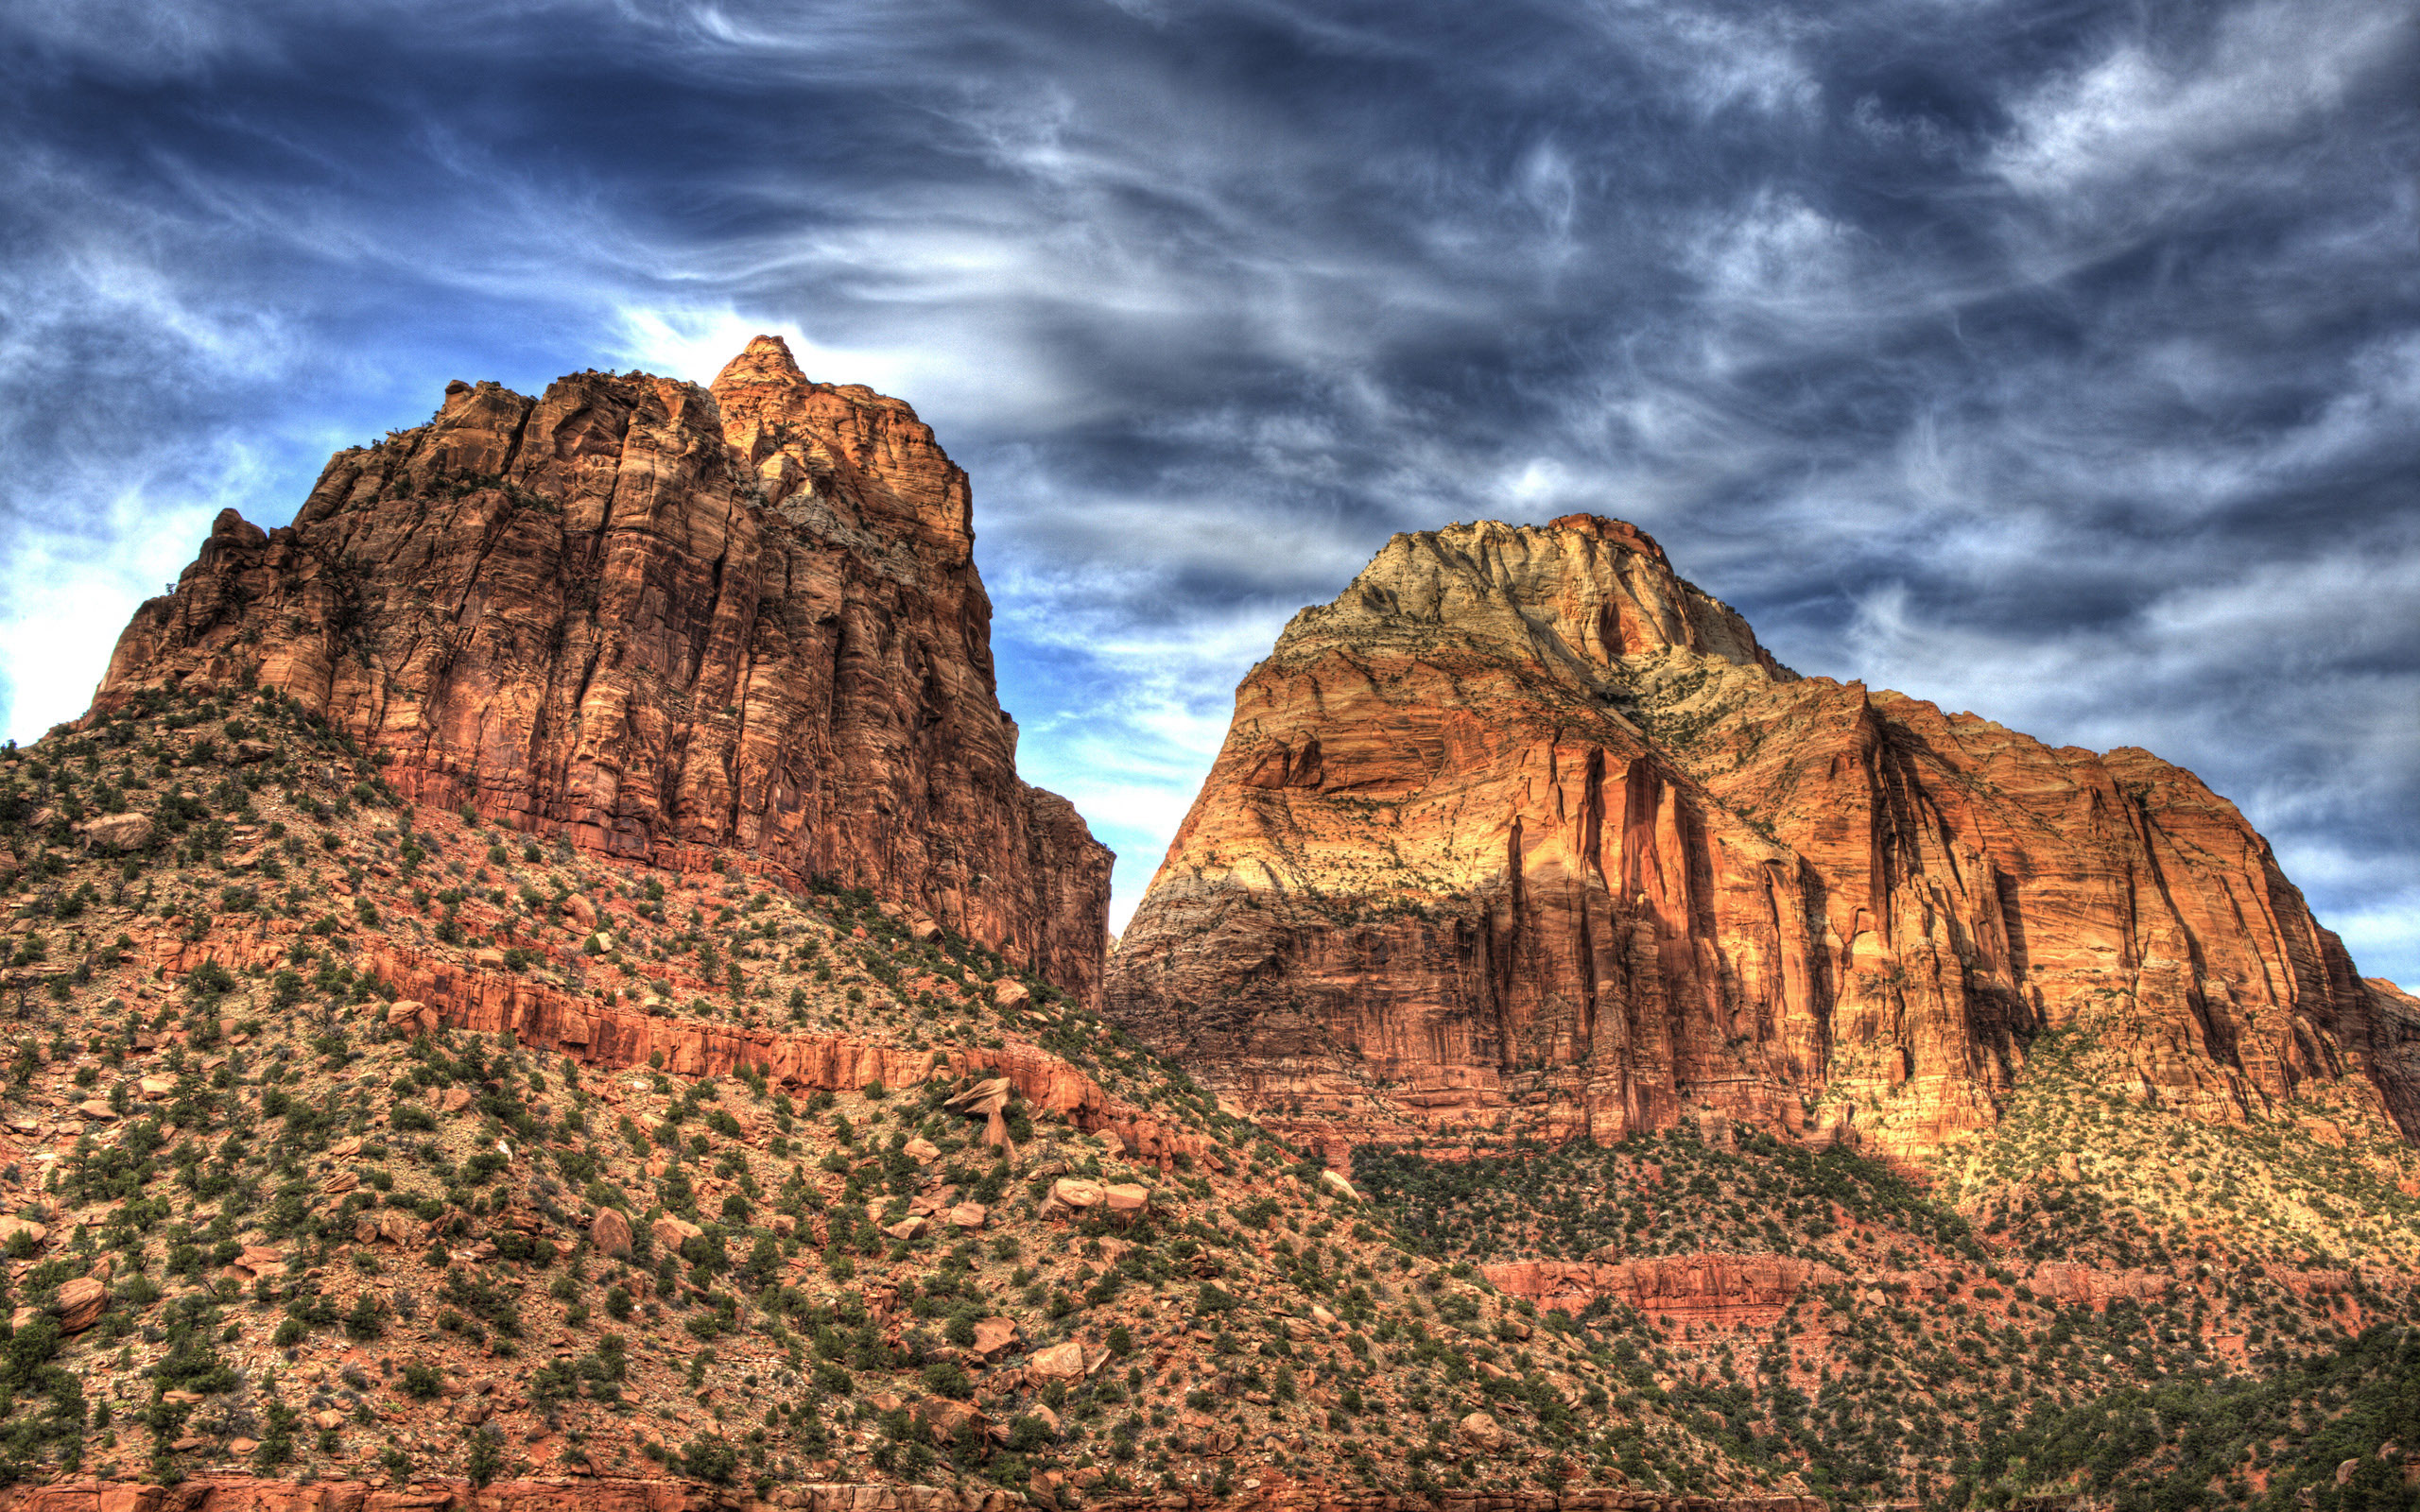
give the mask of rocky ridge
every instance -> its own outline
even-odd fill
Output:
[[[95,707],[122,709],[143,691],[264,688],[288,694],[362,744],[398,791],[419,803],[459,808],[599,854],[692,871],[718,854],[796,886],[812,878],[868,889],[1003,951],[1080,996],[1097,992],[1105,943],[1110,857],[1065,801],[1017,780],[1015,725],[998,706],[967,480],[908,405],[861,387],[811,383],[778,337],[759,336],[707,388],[643,374],[573,373],[534,400],[492,384],[454,384],[430,422],[334,456],[291,526],[265,532],[227,510],[172,593],[141,606],[116,646]]]
[[[2139,1100],[2225,1122],[2286,1112],[2420,1133],[2420,1018],[2409,998],[2364,983],[2233,805],[2147,751],[2053,749],[1982,718],[1781,668],[1735,612],[1677,576],[1655,542],[1622,523],[1578,515],[1540,527],[1482,524],[1396,537],[1332,604],[1303,610],[1240,686],[1227,741],[1111,963],[1109,1011],[1242,1106],[1340,1160],[1352,1143],[1487,1126],[1609,1141],[1714,1112],[1794,1138],[1920,1158],[1996,1123],[2038,1036],[2074,1027],[2118,1052],[2114,1072]]]

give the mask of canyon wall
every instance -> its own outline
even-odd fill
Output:
[[[1099,990],[1112,858],[1067,802],[1017,779],[1015,724],[998,706],[989,642],[990,606],[975,567],[969,483],[907,404],[861,387],[810,383],[778,337],[758,337],[708,388],[642,374],[574,373],[533,400],[493,384],[453,385],[432,421],[334,456],[291,527],[265,532],[227,510],[172,593],[144,604],[119,641],[95,702],[108,709],[149,688],[259,686],[287,692],[368,748],[402,793],[614,855],[692,868],[728,850],[793,884],[822,877],[925,912],[1089,1000]]]
[[[1540,528],[1486,523],[1396,537],[1333,604],[1303,610],[1240,686],[1225,745],[1111,962],[1107,1009],[1267,1121],[1329,1149],[1495,1125],[1609,1140],[1715,1111],[1791,1136],[1913,1156],[1989,1123],[2038,1036],[2076,1029],[2123,1050],[2131,1095],[2212,1120],[2328,1107],[2420,1134],[2420,1016],[2408,997],[2363,982],[2239,814],[2189,774],[2140,750],[2055,749],[1979,717],[1782,668],[1737,613],[1677,576],[1657,544],[1624,523],[1575,515]]]

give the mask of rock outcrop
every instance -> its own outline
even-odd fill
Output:
[[[1522,1261],[1482,1265],[1488,1282],[1507,1294],[1577,1314],[1599,1297],[1672,1325],[1728,1327],[1770,1324],[1807,1287],[1837,1283],[1844,1279],[1840,1270],[1820,1262],[1775,1255],[1696,1255],[1646,1258],[1610,1263]]]
[[[1329,1147],[1505,1121],[1543,1133],[1614,1138],[1711,1112],[1791,1136],[1912,1155],[1991,1121],[2037,1035],[2080,1026],[2124,1051],[2133,1095],[2213,1120],[2327,1104],[2420,1134],[2420,1021],[2408,999],[2362,981],[2239,814],[2192,776],[2141,750],[2055,749],[1984,719],[1782,668],[1735,612],[1678,577],[1654,541],[1619,522],[1575,515],[1540,528],[1484,524],[1396,537],[1333,604],[1303,610],[1241,685],[1226,744],[1112,961],[1108,1010],[1266,1120]]]
[[[335,455],[291,527],[266,532],[226,510],[172,594],[144,604],[117,644],[96,704],[108,710],[151,688],[255,685],[285,692],[371,751],[407,798],[478,813],[585,849],[693,870],[727,856],[791,882],[825,878],[926,913],[1089,999],[1097,994],[1105,943],[1110,856],[1065,800],[1018,781],[1015,725],[996,703],[987,598],[974,565],[969,483],[906,404],[861,387],[810,383],[778,337],[759,337],[707,388],[641,374],[574,373],[535,401],[493,384],[453,385],[431,422]]]

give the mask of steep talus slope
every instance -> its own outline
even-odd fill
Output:
[[[2420,1131],[2420,1025],[2394,995],[2365,986],[2240,816],[2189,775],[2139,751],[2054,750],[1986,721],[1780,668],[1737,614],[1675,576],[1661,550],[1630,525],[1581,515],[1540,528],[1484,524],[1396,537],[1332,605],[1303,611],[1240,686],[1228,739],[1111,964],[1109,1011],[1264,1118],[1330,1148],[1476,1123],[1611,1140],[1707,1108],[1788,1134],[1917,1155],[1994,1122],[2036,1034],[2081,1023],[2124,1050],[2124,1075],[2138,1096],[2223,1120],[2280,1108],[2332,1110]]]
[[[118,644],[97,702],[111,710],[146,689],[261,687],[290,693],[369,747],[398,789],[417,800],[475,811],[597,853],[691,869],[721,851],[792,882],[826,878],[925,911],[1088,997],[1099,985],[1111,858],[1066,802],[1017,780],[1015,726],[998,707],[989,644],[990,607],[973,563],[969,483],[907,405],[860,387],[808,382],[777,337],[758,337],[708,389],[642,374],[574,373],[535,401],[491,384],[453,386],[431,422],[335,455],[291,528],[265,533],[227,511],[172,594],[143,605]]]

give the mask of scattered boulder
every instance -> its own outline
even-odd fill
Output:
[[[389,1244],[400,1247],[411,1244],[415,1238],[415,1221],[411,1214],[401,1209],[386,1208],[363,1212],[355,1219],[354,1241],[361,1244]]]
[[[1149,1204],[1150,1194],[1149,1189],[1136,1184],[1105,1184],[1100,1189],[1102,1202],[1107,1211],[1121,1223],[1131,1222],[1145,1211]]]
[[[1324,1170],[1321,1175],[1318,1185],[1320,1189],[1334,1195],[1356,1201],[1363,1200],[1362,1195],[1350,1180],[1341,1174],[1333,1170]]]
[[[648,1227],[656,1245],[677,1253],[687,1240],[700,1235],[703,1231],[700,1227],[666,1213],[655,1219]]]
[[[20,1233],[28,1234],[34,1244],[39,1245],[47,1239],[48,1230],[44,1225],[26,1218],[9,1216],[0,1218],[0,1246],[13,1243]]]
[[[912,1216],[883,1228],[882,1232],[900,1242],[909,1242],[921,1237],[929,1228],[928,1220],[921,1216]]]
[[[982,1228],[988,1220],[988,1211],[982,1204],[966,1202],[955,1206],[948,1210],[946,1216],[948,1222],[955,1229],[971,1230]]]
[[[1072,1383],[1082,1380],[1086,1373],[1086,1364],[1081,1345],[1069,1341],[1045,1349],[1032,1355],[1026,1367],[1028,1377],[1036,1382],[1046,1383],[1057,1382]]]
[[[1054,1182],[1051,1192],[1051,1200],[1063,1208],[1079,1211],[1090,1209],[1103,1201],[1105,1194],[1100,1183],[1079,1177],[1062,1177]]]
[[[631,1253],[633,1235],[629,1223],[619,1211],[609,1207],[599,1209],[591,1222],[590,1240],[593,1247],[601,1255],[618,1259],[628,1258]]]
[[[996,1359],[1013,1348],[1019,1338],[1019,1327],[1012,1318],[994,1316],[976,1321],[974,1349],[987,1360]]]
[[[1458,1434],[1464,1443],[1481,1452],[1494,1452],[1504,1447],[1505,1435],[1501,1427],[1490,1414],[1476,1411],[1461,1418],[1457,1428]]]
[[[1030,1001],[1030,992],[1022,983],[1012,980],[1004,979],[994,984],[992,994],[994,1006],[1004,1011],[1019,1009]]]
[[[944,1446],[971,1439],[982,1434],[987,1425],[982,1414],[970,1403],[944,1397],[927,1397],[918,1403],[914,1412],[914,1420],[925,1429],[936,1444]]]
[[[107,1290],[104,1282],[90,1277],[72,1279],[60,1285],[55,1308],[61,1332],[70,1334],[79,1332],[93,1326],[98,1319],[107,1303]]]
[[[921,1163],[928,1162],[938,1158],[942,1153],[938,1146],[921,1137],[909,1138],[904,1146],[904,1153],[909,1158]]]
[[[139,813],[124,813],[98,816],[85,821],[78,828],[88,843],[95,849],[106,851],[125,851],[141,850],[150,843],[156,828],[149,816]]]

